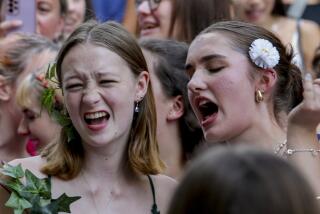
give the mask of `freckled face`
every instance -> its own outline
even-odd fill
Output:
[[[85,144],[96,147],[100,147],[108,144],[111,142],[122,142],[123,147],[128,139],[133,117],[134,102],[136,98],[136,93],[137,79],[124,60],[116,54],[105,48],[89,44],[75,46],[68,52],[63,61],[62,66],[62,78],[65,103],[73,124],[77,130]]]
[[[195,39],[190,46],[186,63],[188,73],[192,76],[188,86],[188,95],[193,109],[202,127],[206,140],[210,142],[217,142],[229,140],[239,136],[249,130],[253,122],[254,117],[252,116],[255,110],[254,92],[255,90],[253,80],[250,79],[249,74],[250,69],[253,69],[249,63],[247,57],[233,49],[225,35],[214,33],[208,33],[200,36]]]

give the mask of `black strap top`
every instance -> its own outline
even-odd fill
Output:
[[[153,203],[151,211],[151,214],[160,214],[160,210],[159,212],[157,207],[156,200],[154,185],[152,180],[150,176],[151,175],[147,175],[151,188],[152,192],[153,199]]]
[[[159,212],[156,202],[156,199],[154,185],[151,177],[149,176],[151,175],[147,175],[151,188],[153,200],[153,204],[151,210],[151,214],[160,214],[160,210]],[[51,175],[48,175],[48,177],[51,183]]]

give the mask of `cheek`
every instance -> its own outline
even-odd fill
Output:
[[[237,88],[235,82],[228,76],[221,76],[217,78],[216,78],[212,81],[210,83],[209,87],[211,91],[217,99],[224,99],[227,97],[233,97],[237,90],[239,90],[239,88]]]
[[[81,98],[80,96],[75,94],[65,93],[64,96],[64,102],[68,113],[71,118],[75,117],[76,113],[78,115],[76,112],[77,109],[78,111],[78,106],[80,106],[79,101]]]

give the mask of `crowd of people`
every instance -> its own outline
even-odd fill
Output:
[[[118,1],[78,0],[36,0],[36,32],[19,32],[24,20],[6,20],[1,13],[0,30],[0,132],[0,213],[31,213],[36,200],[42,200],[41,207],[49,204],[43,191],[30,191],[29,172],[50,183],[50,197],[57,198],[64,194],[77,198],[65,212],[78,213],[177,213],[216,213],[227,214],[274,213],[313,214],[320,213],[319,201],[320,195],[320,29],[316,17],[305,16],[295,17],[287,15],[296,5],[294,1],[269,0],[135,0]],[[114,19],[109,17],[111,9],[103,15],[103,3],[120,9]],[[18,178],[28,186],[22,194],[10,180]],[[5,13],[6,0],[0,0],[1,12]],[[310,1],[303,6],[320,5],[319,1]],[[9,167],[19,167],[11,172]]]

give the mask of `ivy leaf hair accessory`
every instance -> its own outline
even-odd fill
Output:
[[[76,138],[76,131],[69,116],[64,108],[62,103],[60,103],[56,96],[56,91],[58,90],[62,90],[58,87],[59,85],[58,80],[56,74],[56,65],[54,62],[53,64],[49,64],[45,77],[45,78],[41,81],[53,83],[51,84],[41,84],[44,88],[43,92],[41,96],[41,106],[45,108],[48,112],[51,117],[59,124],[62,126],[62,129],[66,134],[69,142]]]
[[[270,41],[263,39],[257,39],[252,42],[252,43],[249,49],[249,55],[253,63],[259,67],[264,69],[273,68],[279,63],[280,57],[278,50],[273,45]]]

